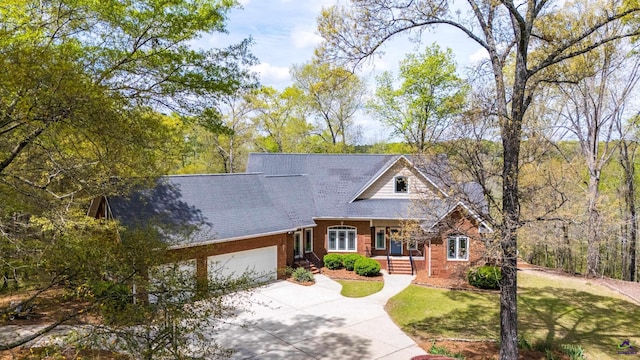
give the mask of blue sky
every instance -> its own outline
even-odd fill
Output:
[[[263,85],[271,86],[281,90],[291,84],[289,69],[292,65],[307,62],[312,58],[314,49],[322,40],[316,31],[316,20],[322,8],[335,4],[340,0],[240,0],[244,9],[235,9],[230,14],[227,28],[229,34],[201,38],[196,45],[202,47],[218,47],[237,42],[250,36],[254,41],[251,51],[261,62],[253,69],[260,74],[260,80]],[[372,90],[375,85],[375,74],[385,70],[396,72],[400,61],[409,53],[422,51],[426,45],[437,42],[443,47],[453,48],[461,73],[465,67],[480,56],[479,47],[460,32],[451,28],[441,28],[436,32],[425,32],[422,37],[422,44],[410,43],[405,35],[395,38],[384,47],[385,55],[380,58],[375,58],[360,71],[359,75],[365,79]],[[363,114],[359,114],[356,120],[364,129],[365,142],[369,143],[378,140],[386,140],[387,131]]]

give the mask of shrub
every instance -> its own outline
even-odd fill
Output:
[[[294,268],[290,266],[286,266],[284,269],[280,269],[281,273],[286,277],[291,277],[295,269]]]
[[[568,355],[571,360],[581,360],[586,359],[586,357],[584,353],[584,350],[580,345],[564,344],[562,345],[561,346],[562,352],[567,355]]]
[[[361,257],[355,262],[354,267],[356,274],[363,276],[377,276],[380,271],[380,264],[376,260],[369,258],[365,257]]]
[[[339,254],[328,254],[323,257],[324,266],[332,270],[341,268],[343,266],[342,259],[343,261],[343,256]]]
[[[499,289],[499,284],[501,277],[501,271],[499,267],[495,266],[490,266],[486,265],[475,269],[470,269],[467,275],[468,280],[470,285],[483,289],[489,289],[494,290]]]
[[[295,281],[300,282],[309,282],[314,280],[313,275],[310,271],[302,267],[298,267],[292,272],[292,276]]]
[[[347,254],[349,255],[344,255],[342,261],[345,269],[349,271],[353,271],[354,269],[354,265],[357,260],[363,257],[362,255],[356,254]]]
[[[443,355],[448,357],[452,357],[456,359],[464,360],[465,358],[463,354],[461,353],[454,353],[442,346],[437,346],[434,341],[433,343],[432,341],[432,345],[429,351],[429,354],[438,355]]]

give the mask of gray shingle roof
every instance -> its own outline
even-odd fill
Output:
[[[419,205],[408,199],[365,199],[352,201],[371,181],[379,176],[398,160],[403,155],[334,154],[284,154],[256,153],[250,155],[247,168],[248,173],[232,174],[167,176],[160,178],[154,188],[136,191],[126,198],[122,197],[109,199],[112,214],[125,225],[156,224],[173,244],[185,245],[289,231],[297,228],[314,226],[314,218],[390,219],[423,218],[426,225],[432,224],[450,211],[455,202],[452,198],[436,198],[427,203],[423,202]],[[430,172],[445,172],[446,162],[437,161],[426,163],[411,157],[405,157],[439,187],[445,190],[446,181],[440,181],[425,173]],[[473,193],[471,199],[482,200],[481,188],[466,183],[465,189]]]
[[[247,171],[269,174],[284,174],[293,173],[306,174],[310,188],[314,195],[316,208],[314,217],[327,218],[372,218],[385,219],[416,218],[416,213],[411,211],[413,200],[371,199],[350,201],[368,185],[371,180],[378,177],[399,159],[403,155],[349,154],[288,154],[254,153],[249,156]],[[406,158],[411,161],[411,157]]]
[[[169,176],[160,178],[155,188],[134,192],[130,197],[110,199],[110,207],[114,217],[127,226],[158,224],[163,229],[168,241],[176,245],[183,245],[284,231],[314,224],[308,213],[297,213],[297,207],[285,208],[277,199],[277,194],[271,191],[276,181],[268,180],[261,174],[228,174],[224,175],[197,175]],[[299,186],[303,183],[302,177],[292,178],[284,177],[280,180],[288,181]]]

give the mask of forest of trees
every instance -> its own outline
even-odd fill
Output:
[[[639,4],[635,0],[561,2],[530,0],[517,6],[511,1],[469,1],[468,18],[438,1],[360,1],[349,7],[326,8],[319,19],[319,31],[325,40],[313,59],[290,68],[292,84],[282,90],[260,85],[249,69],[258,61],[250,54],[250,40],[223,49],[193,50],[188,43],[203,33],[222,32],[232,2],[139,1],[135,7],[119,1],[24,0],[0,4],[0,208],[0,287],[5,291],[62,287],[93,302],[92,307],[109,304],[109,297],[100,298],[96,286],[107,280],[129,281],[155,260],[153,253],[135,257],[119,244],[98,250],[85,247],[86,241],[105,241],[116,229],[84,219],[87,205],[94,196],[119,193],[161,174],[243,172],[249,152],[380,153],[447,154],[456,185],[473,180],[481,185],[490,208],[486,218],[496,230],[495,256],[502,259],[503,359],[513,358],[515,335],[515,265],[517,258],[573,273],[638,281],[637,209],[640,123],[637,93],[640,61],[637,44]],[[438,25],[454,27],[486,49],[488,58],[462,73],[446,44],[421,46],[425,51],[407,55],[395,71],[379,74],[371,90],[356,68],[393,35]],[[358,117],[374,118],[390,131],[390,138],[366,145]],[[88,270],[82,261],[89,256],[106,259]],[[76,261],[62,261],[72,253]]]

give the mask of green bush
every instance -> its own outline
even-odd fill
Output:
[[[349,271],[353,271],[354,269],[354,265],[357,260],[363,257],[362,255],[356,254],[347,254],[349,255],[344,255],[342,261],[343,264],[345,269]]]
[[[295,281],[300,282],[309,282],[314,280],[313,275],[310,271],[302,267],[298,267],[292,272],[292,276]]]
[[[324,266],[332,270],[341,268],[343,265],[343,256],[339,254],[328,254],[323,257]]]
[[[467,275],[468,280],[470,285],[477,287],[477,288],[494,290],[499,289],[499,284],[501,277],[501,271],[499,267],[495,266],[488,266],[488,265],[473,269],[470,269]]]
[[[363,276],[377,276],[380,271],[380,264],[376,260],[366,257],[362,257],[356,261],[354,265],[354,269],[357,274]]]

